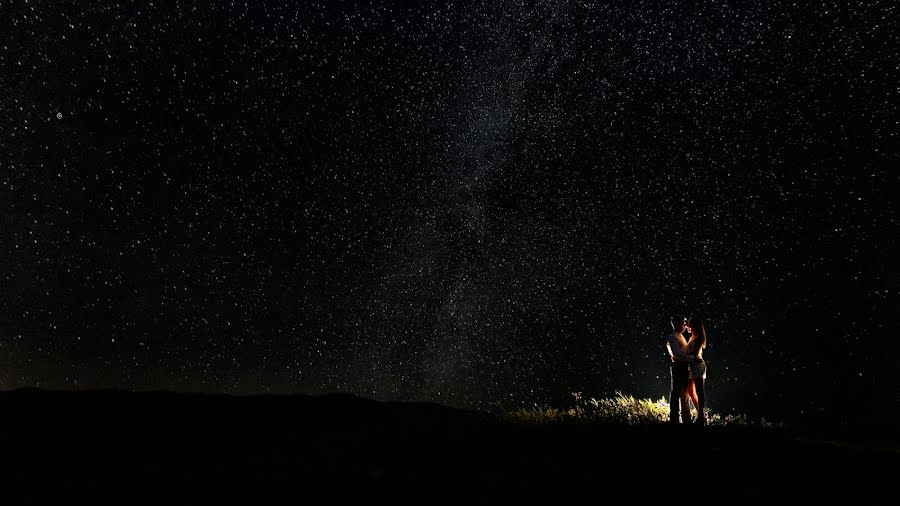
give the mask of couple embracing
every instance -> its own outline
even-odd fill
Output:
[[[696,425],[706,425],[704,381],[706,377],[706,365],[702,356],[707,343],[705,327],[701,319],[695,315],[690,318],[676,317],[671,318],[672,332],[668,335],[666,344],[671,361],[670,423],[692,423],[690,406],[692,402],[697,410]]]

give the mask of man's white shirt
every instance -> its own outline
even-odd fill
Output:
[[[693,363],[695,359],[694,356],[687,353],[687,342],[681,333],[673,330],[670,334],[667,341],[667,348],[672,359],[678,361],[690,363]]]

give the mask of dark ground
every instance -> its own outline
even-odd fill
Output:
[[[18,390],[0,393],[3,481],[9,503],[44,502],[48,495],[66,498],[109,498],[126,503],[150,501],[182,504],[240,498],[280,498],[292,503],[340,502],[345,499],[419,503],[530,503],[584,496],[595,504],[619,500],[666,504],[674,488],[685,502],[706,504],[758,499],[766,501],[788,498],[845,499],[864,504],[892,494],[900,462],[897,440],[873,433],[803,434],[792,428],[778,431],[738,428],[591,426],[526,427],[503,424],[488,415],[428,404],[377,402],[350,396],[241,397],[189,394]],[[699,486],[691,492],[691,474],[698,475]],[[680,476],[670,470],[676,463],[682,467]]]

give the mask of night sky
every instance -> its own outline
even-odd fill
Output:
[[[898,9],[893,2],[595,2],[586,1],[336,2],[38,2],[2,3],[0,15],[0,387],[159,389],[247,394],[348,392],[377,399],[424,400],[480,409],[561,402],[577,392],[663,398],[670,385],[663,336],[671,313],[705,313],[709,332],[707,393],[710,409],[798,416],[840,416],[864,405],[897,407],[900,322],[898,127]]]

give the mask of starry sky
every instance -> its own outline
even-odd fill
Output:
[[[597,397],[618,391],[658,399],[668,392],[667,356],[661,339],[671,313],[703,312],[708,324],[708,403],[714,409],[826,415],[847,411],[848,398],[897,407],[898,272],[898,8],[891,2],[595,2],[589,1],[327,2],[57,2],[5,1],[0,10],[0,387],[157,389],[233,393],[348,392],[378,399],[425,400],[466,407],[487,408],[559,402],[578,390]]]

